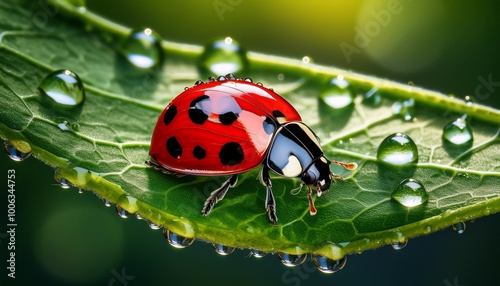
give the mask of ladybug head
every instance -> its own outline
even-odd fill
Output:
[[[332,178],[330,169],[329,164],[330,166],[330,161],[323,156],[321,156],[313,161],[304,171],[301,177],[304,184],[315,185],[318,191],[318,195],[319,193],[328,191],[331,184]]]

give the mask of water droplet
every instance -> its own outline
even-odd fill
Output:
[[[380,106],[382,101],[382,97],[379,91],[379,88],[377,87],[373,87],[363,95],[363,101],[361,101],[365,104],[373,106]]]
[[[141,215],[138,213],[135,214],[137,219],[140,220],[142,220],[143,219]]]
[[[147,222],[149,226],[152,230],[157,230],[161,228],[161,226],[149,220],[147,220]]]
[[[24,153],[15,148],[13,144],[9,141],[5,141],[4,144],[4,150],[8,157],[14,161],[23,161],[30,157],[32,152]]]
[[[476,100],[473,96],[469,95],[467,95],[464,97],[464,101],[465,101],[467,106],[472,106],[476,101]]]
[[[79,124],[75,123],[72,123],[68,120],[62,117],[57,117],[54,121],[61,130],[66,131],[78,131],[79,127]]]
[[[128,218],[129,214],[127,211],[117,204],[116,206],[116,210],[118,214],[120,217],[125,219]]]
[[[308,56],[304,56],[302,59],[302,63],[304,64],[308,64],[313,62],[312,58]]]
[[[68,0],[70,1],[66,1],[70,4],[80,12],[82,13],[86,11],[86,1],[84,0]]]
[[[339,76],[329,81],[325,87],[320,93],[320,100],[322,101],[330,107],[334,109],[341,109],[345,108],[353,103],[353,99],[354,95],[351,87],[347,80],[345,80],[343,76],[339,74]]]
[[[404,239],[406,240],[400,241],[396,241],[391,244],[391,246],[394,248],[392,249],[398,250],[402,249],[408,244],[408,240]]]
[[[394,200],[407,207],[412,207],[417,206],[422,204],[428,200],[429,196],[422,183],[415,179],[409,178],[402,181],[396,188],[391,195]]]
[[[143,29],[137,29],[132,31],[122,44],[120,51],[125,58],[133,65],[141,69],[147,69],[152,68],[158,65],[162,59],[161,38],[156,32],[149,28],[145,28]]]
[[[195,238],[187,238],[174,233],[167,229],[164,230],[164,235],[168,243],[172,246],[176,248],[185,248],[189,246],[194,242]]]
[[[279,81],[283,81],[285,79],[285,75],[283,73],[279,73],[281,74],[278,74],[277,78]]]
[[[251,249],[251,255],[252,255],[257,258],[261,258],[267,255],[269,253],[265,252],[255,249]]]
[[[408,81],[407,86],[408,84],[408,90],[411,91],[413,90],[414,86],[415,85],[413,81]]]
[[[469,123],[461,118],[458,119],[449,123],[443,128],[443,132],[442,137],[445,142],[450,144],[463,146],[466,145],[471,145],[473,141],[473,136],[472,129]]]
[[[85,93],[82,81],[77,74],[69,70],[57,70],[46,76],[40,84],[39,87],[43,95],[56,105],[63,107],[73,107],[77,106],[83,102],[85,98]]]
[[[312,257],[312,261],[321,272],[330,274],[338,271],[344,268],[345,265],[347,260],[347,256],[345,256],[338,260],[334,260],[320,255],[313,255]]]
[[[465,232],[466,228],[466,224],[464,222],[460,222],[458,223],[453,225],[452,228],[457,234],[463,234]]]
[[[57,181],[59,181],[61,188],[65,189],[69,189],[71,187],[69,182],[64,178],[61,178]]]
[[[377,154],[377,158],[382,161],[389,164],[398,166],[407,164],[412,163],[416,163],[418,160],[418,150],[414,142],[410,137],[405,134],[399,132],[388,136],[383,140],[378,149]]]
[[[232,254],[235,249],[234,247],[227,246],[220,244],[213,244],[213,246],[216,252],[221,255],[227,255]]]
[[[103,197],[101,199],[106,207],[111,207],[112,203]]]
[[[78,191],[79,194],[83,194],[84,192],[85,191],[81,188],[79,188]]]
[[[305,261],[307,257],[307,253],[301,254],[291,254],[280,252],[278,252],[278,256],[281,262],[282,263],[286,266],[292,267],[297,266],[301,264]]]
[[[213,40],[206,45],[200,59],[200,67],[204,70],[216,75],[221,75],[231,73],[240,73],[247,69],[248,61],[245,50],[236,41],[229,37],[224,38],[220,38]]]
[[[414,118],[415,114],[415,100],[413,99],[408,99],[410,100],[402,101],[403,102],[398,101],[393,103],[392,108],[394,114],[398,114],[404,121],[410,121]]]

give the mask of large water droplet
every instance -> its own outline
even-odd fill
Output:
[[[342,269],[345,265],[347,260],[347,256],[345,256],[338,260],[334,260],[320,255],[313,255],[312,257],[312,261],[321,272],[330,274],[338,271]]]
[[[77,74],[69,70],[58,70],[47,75],[39,85],[42,95],[49,99],[52,103],[62,107],[73,107],[77,106],[83,102],[85,98],[85,93],[82,81]]]
[[[464,222],[460,222],[452,226],[452,229],[458,234],[463,234],[465,232],[466,228],[466,224]]]
[[[341,109],[345,108],[349,106],[353,103],[353,99],[354,95],[351,87],[347,80],[345,80],[343,76],[341,74],[335,78],[329,81],[325,87],[320,93],[320,100],[330,107],[334,109]]]
[[[408,135],[401,133],[395,133],[390,135],[383,140],[378,149],[377,156],[378,159],[386,163],[399,166],[404,165],[411,163],[416,163],[418,160],[418,150],[414,142]]]
[[[141,29],[132,30],[130,34],[121,45],[121,49],[120,51],[125,58],[132,64],[137,67],[143,69],[148,69],[157,66],[160,62],[162,58],[161,37],[156,32],[149,28]]]
[[[129,213],[127,211],[117,204],[116,206],[116,210],[118,214],[120,217],[125,219],[129,217]]]
[[[216,75],[221,75],[231,73],[240,73],[247,69],[248,63],[246,52],[236,41],[229,37],[212,40],[206,45],[200,59],[200,65],[202,69]]]
[[[409,178],[402,181],[395,189],[392,194],[392,198],[401,204],[407,207],[414,207],[422,204],[428,200],[429,196],[422,183],[415,179]]]
[[[447,124],[443,129],[443,133],[442,137],[444,141],[450,144],[463,146],[472,144],[473,140],[473,136],[472,129],[467,121],[462,119],[463,118],[458,118],[458,119]]]
[[[414,99],[410,99],[405,101],[400,102],[398,101],[393,103],[392,108],[394,114],[398,114],[404,121],[410,121],[414,118],[415,114],[415,101]]]
[[[301,264],[305,261],[307,257],[307,253],[301,254],[291,254],[280,252],[278,252],[278,256],[281,262],[282,263],[286,266],[292,267],[297,266]]]
[[[4,144],[4,150],[8,157],[14,161],[22,161],[30,157],[32,152],[24,153],[15,148],[13,144],[9,141],[5,141]]]
[[[396,241],[391,244],[392,248],[396,250],[400,250],[402,249],[408,244],[408,240],[406,239],[405,239],[401,241]]]
[[[259,258],[261,258],[267,255],[269,253],[265,252],[255,249],[251,249],[251,253],[254,257]]]
[[[195,238],[187,238],[174,233],[167,229],[164,230],[164,235],[168,243],[172,246],[176,248],[185,248],[189,246],[194,242]]]
[[[234,252],[235,248],[233,247],[220,244],[213,244],[213,246],[216,252],[221,255],[228,255]]]

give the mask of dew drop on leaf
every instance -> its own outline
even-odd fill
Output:
[[[313,255],[312,257],[312,261],[321,272],[330,274],[338,271],[344,268],[345,265],[347,260],[347,256],[345,256],[338,260],[334,260],[320,255]]]
[[[71,187],[69,182],[64,178],[61,178],[58,180],[61,187],[61,188],[65,189],[69,189]]]
[[[465,232],[466,228],[466,224],[464,222],[460,222],[458,223],[453,225],[452,228],[457,234],[463,234]]]
[[[392,248],[396,250],[400,250],[404,248],[408,243],[408,240],[404,239],[406,240],[400,241],[396,241],[392,243],[391,244]]]
[[[149,220],[147,220],[147,222],[149,226],[152,230],[157,230],[161,228],[161,226]]]
[[[162,58],[161,37],[156,32],[149,28],[142,29],[138,29],[132,30],[128,36],[121,45],[120,50],[121,54],[134,66],[141,69],[147,69],[155,67],[160,63]]]
[[[234,252],[235,248],[233,247],[220,244],[213,244],[213,246],[216,252],[221,255],[228,255]]]
[[[206,45],[202,54],[200,57],[199,65],[202,70],[210,72],[211,74],[220,75],[231,73],[240,73],[248,68],[248,61],[246,51],[242,48],[238,42],[229,37],[224,38],[219,38],[211,41]]]
[[[194,242],[195,238],[187,238],[179,235],[165,228],[164,233],[165,238],[170,245],[176,248],[185,248],[189,246]]]
[[[389,164],[398,166],[412,163],[416,163],[418,160],[418,150],[416,145],[412,139],[407,135],[403,133],[398,132],[388,136],[383,140],[379,146],[377,153],[377,158],[382,161]]]
[[[307,254],[306,253],[302,254],[290,254],[282,252],[278,252],[278,256],[282,264],[284,264],[286,266],[292,267],[297,266],[301,264],[306,260],[307,256]]]
[[[267,252],[265,252],[255,249],[251,249],[251,250],[250,254],[257,258],[261,258],[267,255]]]
[[[101,199],[105,206],[107,207],[111,207],[111,205],[112,205],[110,201],[109,201],[103,197]]]
[[[308,56],[304,56],[302,59],[302,63],[304,64],[308,64],[313,62],[312,58]]]
[[[331,79],[326,85],[320,93],[319,97],[321,101],[331,108],[336,109],[341,109],[345,108],[349,106],[353,103],[353,99],[354,95],[351,87],[348,81],[344,79],[344,78],[341,74],[335,78]]]
[[[117,204],[116,207],[117,214],[122,218],[126,219],[127,217],[128,219],[129,214],[128,212]]]
[[[31,156],[31,152],[25,153],[22,152],[15,148],[13,144],[11,142],[7,141],[5,141],[4,144],[4,150],[8,157],[14,161],[23,161]]]
[[[400,183],[392,193],[391,197],[402,205],[408,207],[414,207],[422,204],[428,200],[429,196],[422,183],[415,179],[411,178],[407,178]]]
[[[392,107],[393,113],[398,115],[405,121],[412,121],[415,115],[415,100],[413,99],[408,99],[410,100],[402,101],[398,101],[393,103]]]
[[[75,132],[79,130],[79,124],[75,123],[72,123],[68,120],[62,117],[58,117],[54,120],[58,127],[63,131],[73,131]]]
[[[449,123],[443,128],[443,132],[442,137],[445,142],[450,144],[463,146],[464,145],[468,145],[472,144],[473,140],[473,134],[472,129],[469,123],[461,118],[458,119]]]
[[[379,91],[379,88],[377,87],[373,87],[363,95],[363,104],[376,107],[376,106],[380,106],[382,101],[382,97]]]
[[[83,103],[85,98],[85,93],[83,83],[77,74],[69,70],[57,70],[47,75],[40,84],[39,87],[43,96],[48,99],[52,103],[59,107],[66,108],[70,108],[75,107]]]

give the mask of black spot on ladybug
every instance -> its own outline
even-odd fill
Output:
[[[242,147],[239,143],[235,142],[227,142],[220,150],[219,155],[220,161],[223,165],[227,165],[230,166],[238,164],[242,162],[244,158],[244,155]]]
[[[202,95],[193,100],[190,104],[190,108],[188,111],[188,115],[191,121],[196,124],[204,124],[204,122],[208,119],[208,115],[202,108],[200,103],[204,101],[208,103],[210,102],[210,98],[206,95]]]
[[[175,158],[179,158],[182,154],[182,147],[178,141],[175,136],[171,136],[166,142],[166,147],[168,152],[171,156]]]
[[[280,111],[278,110],[273,110],[272,113],[275,118],[280,118],[278,117],[286,118],[284,114]]]
[[[271,134],[273,134],[276,129],[275,122],[271,117],[267,116],[265,120],[263,122],[263,128],[266,133],[270,135]]]
[[[197,145],[193,150],[193,156],[198,159],[200,160],[206,157],[206,152],[201,146]]]
[[[171,105],[165,113],[164,116],[164,123],[165,125],[169,125],[172,121],[176,115],[177,113],[177,108],[175,105]]]
[[[238,114],[235,113],[230,111],[223,114],[219,114],[219,118],[220,122],[224,125],[230,125],[235,121],[238,119]]]

